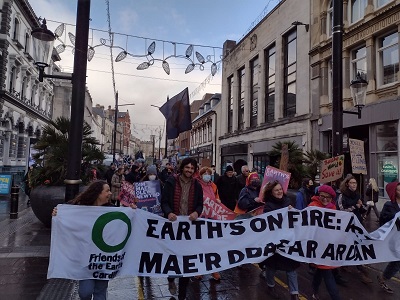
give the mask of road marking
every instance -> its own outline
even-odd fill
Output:
[[[287,290],[289,290],[288,284],[287,286],[285,283],[275,276],[274,278],[277,284],[281,286]],[[307,300],[308,299],[307,297],[303,295],[299,292],[299,299],[303,300]],[[259,269],[261,270],[261,269],[258,264],[254,263],[256,264],[252,264],[255,266]]]

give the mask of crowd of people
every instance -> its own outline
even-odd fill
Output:
[[[196,220],[202,213],[204,200],[209,199],[222,204],[239,215],[236,219],[252,217],[246,213],[260,207],[265,213],[287,207],[289,209],[295,208],[300,210],[310,206],[346,211],[352,213],[362,222],[369,216],[371,210],[373,210],[381,226],[390,221],[400,209],[400,183],[394,182],[387,185],[386,190],[390,199],[379,213],[376,204],[379,199],[379,190],[375,180],[371,178],[365,190],[365,195],[361,196],[356,178],[349,173],[340,183],[316,186],[310,177],[304,179],[294,201],[285,194],[282,184],[278,181],[268,182],[261,192],[261,177],[255,172],[251,172],[247,165],[241,166],[241,174],[236,175],[232,166],[227,166],[223,175],[216,173],[215,166],[199,166],[194,158],[185,158],[178,167],[174,167],[168,162],[161,171],[160,165],[146,165],[140,160],[134,165],[127,167],[111,165],[105,176],[105,181],[94,181],[85,192],[72,200],[70,204],[85,205],[106,205],[119,206],[121,195],[130,196],[134,182],[159,180],[162,189],[160,205],[165,217],[172,222],[176,221],[178,216],[187,216],[189,220]],[[265,278],[269,295],[276,300],[281,297],[275,288],[275,275],[279,270],[286,273],[290,296],[291,299],[299,299],[299,289],[296,270],[301,263],[275,253],[259,265],[264,271],[259,275]],[[309,272],[314,276],[310,284],[313,290],[312,299],[319,299],[320,284],[324,282],[331,299],[340,299],[338,285],[346,285],[346,280],[340,275],[350,267],[335,268],[328,266],[309,264]],[[106,299],[107,281],[95,280],[81,280],[79,289],[80,299],[91,299]],[[168,277],[168,286],[170,293],[178,296],[179,300],[187,299],[187,288],[190,283],[190,277],[178,277],[180,278]],[[388,293],[394,293],[386,282],[400,270],[400,261],[389,262],[384,272],[376,278],[382,289]],[[373,282],[366,266],[360,265],[354,269],[360,276],[361,281],[367,285]],[[222,276],[218,273],[211,273],[212,279],[219,281]],[[203,276],[197,276],[191,280],[199,280]],[[400,220],[396,223],[400,230]],[[131,207],[136,208],[133,200]],[[53,216],[58,214],[55,208]]]

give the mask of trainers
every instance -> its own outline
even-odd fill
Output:
[[[217,272],[213,273],[212,272],[212,276],[214,280],[219,281],[221,278],[220,274]]]
[[[320,300],[319,296],[316,294],[312,294],[312,299],[315,300]]]
[[[267,291],[270,296],[274,299],[280,299],[280,295],[277,292],[275,288],[276,287],[269,287],[269,285]]]
[[[386,292],[390,294],[393,294],[394,292],[386,283],[384,279],[379,275],[378,274],[377,278],[380,285],[382,289]]]
[[[170,292],[172,295],[176,295],[177,291],[176,285],[174,281],[169,281],[168,284],[168,288]]]

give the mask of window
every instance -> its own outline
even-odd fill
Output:
[[[233,95],[233,86],[234,82],[233,77],[232,75],[229,79],[228,77],[228,132],[232,132],[233,128],[232,129],[233,121],[233,100],[234,102]]]
[[[351,0],[350,10],[351,19],[351,23],[354,23],[358,21],[364,17],[365,8],[366,8],[368,0]]]
[[[332,103],[333,95],[333,82],[332,65],[332,60],[329,60],[328,65],[328,102],[331,103]]]
[[[212,141],[212,122],[209,122],[208,125],[208,141]]]
[[[23,136],[19,136],[18,139],[17,156],[17,158],[22,159],[20,158],[25,158],[26,150],[27,138],[26,138]]]
[[[376,7],[378,8],[383,6],[392,1],[394,0],[376,0]]]
[[[203,128],[204,127],[200,127],[199,130],[199,144],[202,144]]]
[[[15,134],[10,134],[10,138],[9,153],[9,158],[14,158],[16,157],[17,141],[17,135]]]
[[[398,40],[398,34],[399,33],[395,32],[387,36],[380,38],[379,39],[377,44],[378,48],[378,52],[377,59],[379,65],[378,68],[378,85],[383,85],[392,83],[398,81],[397,74],[399,70],[399,63]]]
[[[10,76],[9,87],[9,92],[12,93],[13,93],[14,87],[14,82],[16,74],[16,68],[14,65],[11,69],[10,75],[8,76]]]
[[[251,72],[251,99],[250,120],[250,127],[256,127],[257,123],[258,107],[258,92],[259,88],[258,84],[259,78],[259,68],[258,57],[253,60],[252,60],[250,64]]]
[[[242,69],[238,71],[238,78],[239,82],[238,83],[239,87],[238,98],[238,130],[243,130],[244,128],[244,107],[245,87],[245,70],[243,67]]]
[[[26,77],[25,77],[22,82],[21,89],[21,94],[20,92],[21,96],[20,98],[23,102],[25,97],[26,99],[25,91],[26,93]]]
[[[25,42],[24,51],[25,53],[29,53],[29,41],[30,37],[28,33],[26,33],[25,36]]]
[[[351,52],[351,78],[354,79],[357,77],[357,73],[361,75],[363,79],[366,79],[367,67],[366,62],[366,47],[362,47]]]
[[[275,117],[274,115],[275,103],[275,79],[276,81],[275,74],[276,71],[275,66],[275,58],[276,60],[275,45],[265,51],[266,63],[266,68],[265,66],[266,74],[266,91],[265,102],[266,100],[265,107],[265,122],[273,122]]]
[[[327,11],[327,15],[326,32],[327,36],[330,37],[332,35],[333,17],[333,1],[331,0],[329,6],[328,10]]]
[[[290,117],[295,115],[296,111],[296,87],[297,51],[297,33],[295,29],[289,33],[285,38],[285,42],[284,49],[285,53],[284,76],[284,117]]]
[[[13,40],[18,40],[19,35],[20,25],[19,21],[16,17],[14,20],[14,25]]]

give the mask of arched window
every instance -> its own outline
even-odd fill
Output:
[[[16,17],[14,20],[14,25],[13,40],[18,40],[19,33],[20,27],[20,23],[18,19]]]

